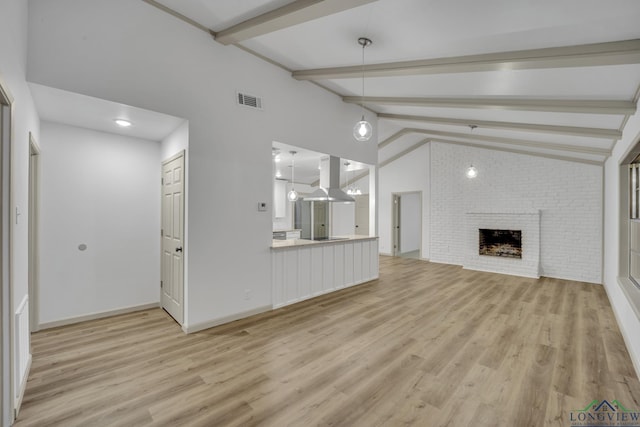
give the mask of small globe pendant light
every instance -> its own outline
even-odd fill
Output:
[[[362,95],[361,99],[362,115],[361,120],[356,123],[353,129],[353,134],[355,139],[360,142],[366,142],[371,138],[372,134],[372,127],[370,123],[365,120],[364,111],[364,51],[366,47],[373,43],[371,40],[364,37],[358,38],[358,42],[362,47]]]
[[[291,164],[292,172],[292,176],[291,181],[292,185],[292,189],[288,192],[287,197],[289,201],[293,202],[297,201],[299,197],[298,193],[295,189],[294,187],[295,185],[294,181],[295,163],[294,157],[297,152],[295,151],[290,151],[290,153],[292,157],[292,166]]]

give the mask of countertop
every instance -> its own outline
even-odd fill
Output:
[[[351,241],[364,240],[370,240],[379,238],[375,236],[351,235],[349,236],[336,236],[339,240],[323,240],[319,241],[304,239],[273,240],[271,248],[273,249],[284,248],[298,247],[302,246],[317,245],[329,244],[342,243]]]

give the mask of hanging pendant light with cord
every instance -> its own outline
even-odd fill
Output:
[[[353,129],[353,134],[355,139],[360,142],[364,142],[369,140],[372,135],[372,127],[370,123],[365,120],[364,111],[364,51],[366,47],[372,44],[372,42],[370,39],[363,37],[358,38],[358,42],[362,47],[362,93],[361,102],[362,112],[362,116],[361,120],[357,122]]]
[[[291,166],[292,170],[292,174],[291,179],[292,189],[288,192],[287,197],[289,201],[294,202],[298,200],[299,196],[297,192],[294,187],[295,185],[294,181],[295,165],[295,161],[294,157],[297,152],[295,151],[290,151],[290,153],[292,157],[292,162]]]

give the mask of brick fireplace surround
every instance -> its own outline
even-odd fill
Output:
[[[540,224],[541,212],[537,210],[527,211],[485,212],[468,212],[465,216],[465,238],[463,267],[466,269],[491,272],[536,278],[540,278]],[[522,259],[479,255],[479,229],[522,230]]]

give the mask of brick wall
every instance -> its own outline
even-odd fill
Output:
[[[504,152],[431,142],[431,238],[430,257],[432,261],[463,265],[469,236],[465,228],[465,215],[470,212],[520,212],[540,210],[540,275],[597,283],[602,282],[602,168],[597,166]],[[474,179],[466,179],[465,172],[470,163],[475,166],[480,174]]]

